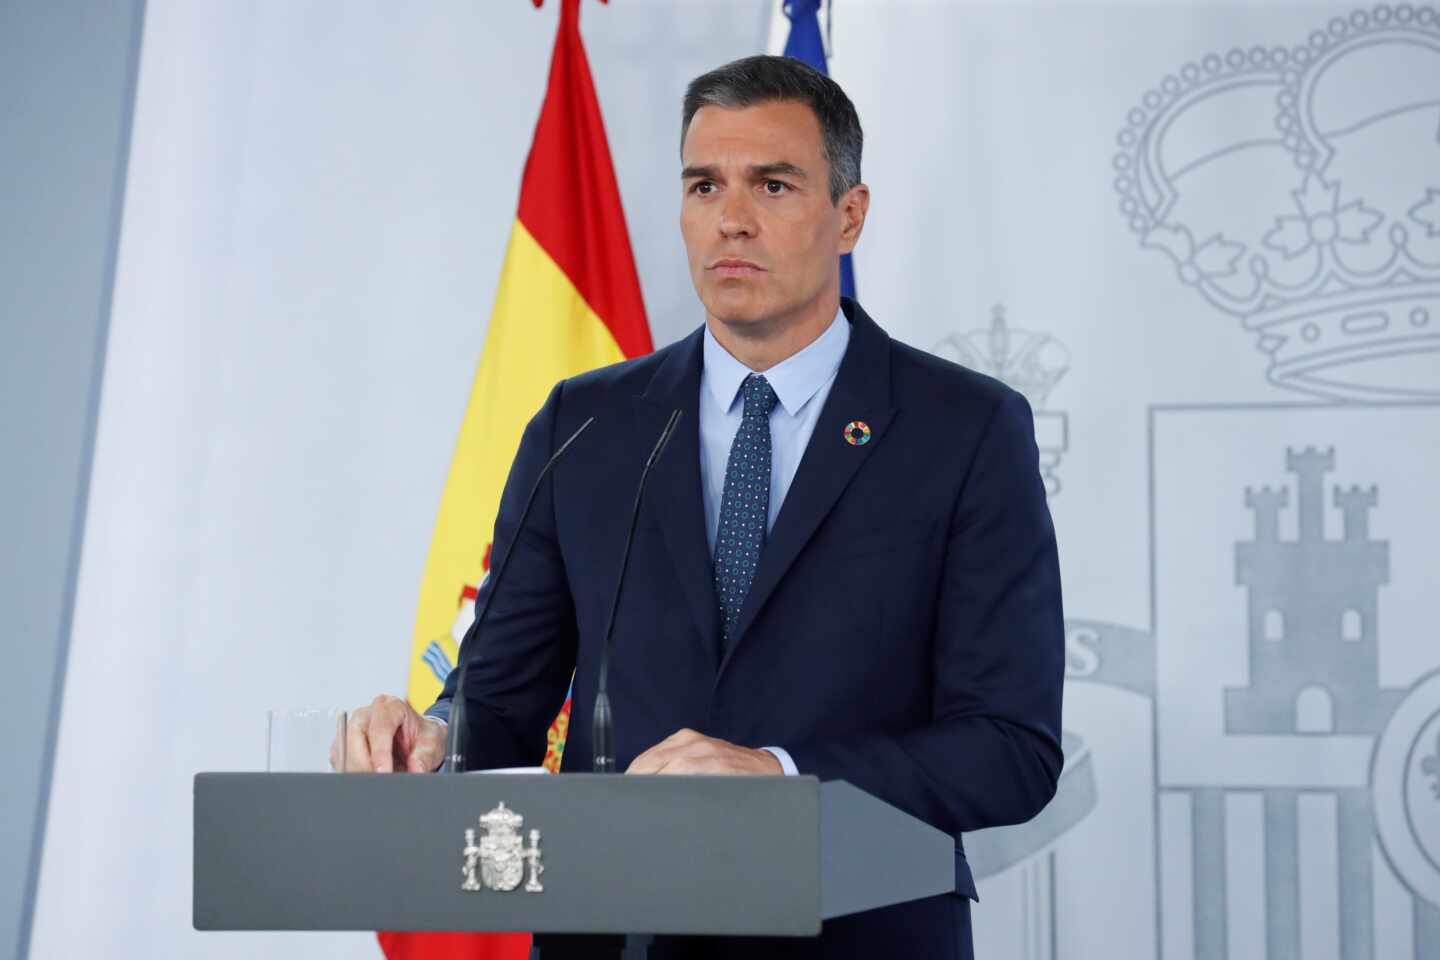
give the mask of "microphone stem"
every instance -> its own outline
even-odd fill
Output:
[[[593,773],[615,773],[616,767],[613,746],[613,721],[608,694],[609,651],[625,583],[631,551],[635,537],[644,493],[650,471],[661,455],[683,413],[682,409],[676,409],[671,415],[643,468],[637,490],[620,566],[620,572],[605,634],[602,643],[596,696],[592,720]]]
[[[500,584],[513,557],[525,524],[543,481],[555,464],[582,433],[593,423],[595,418],[591,416],[554,452],[544,465],[532,485],[518,522],[510,548],[505,553],[467,638],[472,644],[476,642]],[[466,657],[463,643],[459,652],[460,664],[455,694],[452,700],[447,737],[446,758],[441,768],[442,772],[462,773],[466,770],[465,749],[466,711],[466,683],[471,657]]]
[[[447,738],[446,759],[440,771],[448,773],[465,773],[466,765],[461,742],[460,731],[466,723],[463,689],[457,683],[457,692],[451,708]],[[464,680],[463,667],[460,682]]]
[[[648,475],[652,463],[647,462],[642,472],[620,566],[620,572],[602,648],[592,728],[594,759],[592,770],[596,773],[616,773],[614,753],[611,748],[613,736],[613,722],[608,695],[609,644],[623,593],[631,550],[638,523],[641,500]]]

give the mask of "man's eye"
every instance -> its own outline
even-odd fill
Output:
[[[699,181],[691,187],[691,192],[701,195],[708,195],[713,192],[714,186],[713,182],[709,181]]]
[[[767,193],[772,196],[777,196],[781,195],[789,189],[788,185],[783,182],[776,180],[768,180],[764,182],[764,188]]]

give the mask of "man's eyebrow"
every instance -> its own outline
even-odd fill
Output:
[[[760,179],[776,176],[787,176],[799,179],[807,179],[807,174],[803,169],[790,162],[779,161],[770,163],[752,165],[747,169],[751,179]],[[719,179],[717,167],[706,165],[702,166],[686,166],[681,173],[682,180],[701,179]]]
[[[754,179],[760,179],[777,175],[794,177],[800,179],[807,179],[807,174],[803,169],[792,163],[782,162],[754,165],[749,168],[750,176]]]

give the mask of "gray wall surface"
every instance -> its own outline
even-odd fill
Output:
[[[0,610],[5,610],[5,775],[0,792],[0,956],[25,956],[35,887],[85,506],[119,230],[144,0],[101,3],[11,0],[0,6],[0,466],[0,535],[4,542],[0,572]]]

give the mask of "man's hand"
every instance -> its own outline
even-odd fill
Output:
[[[778,759],[768,751],[743,747],[704,735],[688,728],[680,730],[638,756],[627,769],[626,774],[784,774]]]
[[[369,705],[351,712],[347,726],[345,772],[391,772],[396,770],[422,773],[434,771],[442,762],[447,737],[445,725],[435,720],[421,716],[402,699],[382,694]],[[336,766],[336,745],[332,743],[330,758],[332,769]]]

